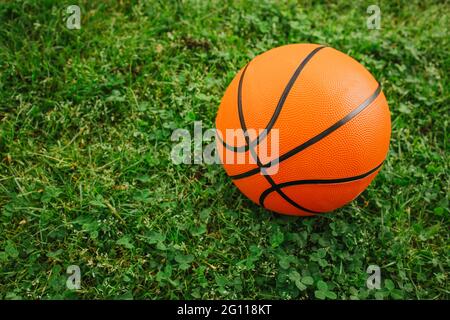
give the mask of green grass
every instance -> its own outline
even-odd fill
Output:
[[[290,298],[387,299],[404,298],[449,299],[449,131],[449,9],[448,1],[405,1],[381,1],[381,30],[366,29],[367,3],[320,4],[285,2],[133,1],[82,1],[82,30],[67,30],[64,11],[73,1],[0,1],[0,299],[104,298],[168,299],[179,298]],[[387,162],[371,186],[353,203],[325,217],[301,218],[278,216],[251,203],[234,187],[220,165],[175,165],[170,161],[171,133],[176,127],[192,130],[195,119],[212,128],[221,95],[237,71],[256,55],[279,45],[300,42],[326,44],[357,58],[382,84],[392,113],[392,140]],[[381,267],[382,290],[367,290],[365,269],[373,263]],[[66,267],[79,264],[82,274],[82,290],[66,290]]]

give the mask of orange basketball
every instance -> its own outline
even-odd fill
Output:
[[[217,139],[217,149],[224,168],[235,184],[248,198],[266,208],[284,214],[305,216],[332,211],[351,201],[365,189],[379,172],[388,151],[391,130],[389,109],[380,85],[364,67],[352,58],[332,48],[313,44],[293,44],[272,49],[256,57],[240,70],[227,89],[220,105],[216,119]]]

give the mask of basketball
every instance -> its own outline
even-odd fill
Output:
[[[217,150],[224,169],[241,192],[254,202],[269,210],[288,215],[308,216],[332,211],[350,202],[365,190],[380,170],[388,152],[391,128],[389,107],[380,85],[371,74],[357,61],[345,54],[332,48],[315,44],[291,44],[272,49],[257,56],[239,71],[226,90],[220,104],[216,119],[216,138]]]

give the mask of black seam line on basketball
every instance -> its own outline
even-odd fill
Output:
[[[286,201],[295,207],[308,212],[313,213],[320,213],[304,208],[299,205],[293,200],[288,197],[281,189],[279,189],[273,179],[267,175],[263,175],[266,179],[276,190]],[[246,126],[244,116],[242,110],[242,95],[243,75],[242,75],[239,83],[238,92],[238,103],[240,123],[242,128],[246,131]],[[246,143],[249,147],[249,152],[251,157],[255,159],[259,168],[261,168],[263,174],[265,170],[254,148],[255,146],[250,145],[248,136],[245,133]],[[248,65],[247,65],[243,73],[244,74],[246,69]]]
[[[302,71],[307,64],[312,58],[315,54],[326,46],[319,46],[310,52],[300,64],[297,68],[294,73],[291,77],[282,94],[279,100],[276,108],[268,124],[263,132],[251,142],[250,141],[249,145],[258,145],[270,132],[279,116],[287,98],[294,84]]]
[[[236,147],[228,145],[223,139],[220,139],[225,147],[235,152],[247,152],[249,145],[254,146],[258,145],[270,132],[279,116],[287,98],[294,84],[302,71],[306,65],[312,58],[317,52],[326,47],[327,46],[319,46],[310,52],[295,70],[288,83],[284,89],[282,95],[281,95],[276,108],[268,124],[261,134],[252,141],[247,143],[245,146]],[[239,82],[238,95],[238,105],[239,119],[243,118],[242,102],[239,103],[239,94],[242,98],[242,82],[245,71],[248,66],[248,63],[242,74]],[[247,128],[242,127],[242,128],[246,134]],[[245,135],[246,141],[248,141],[248,135]]]
[[[316,212],[303,207],[298,204],[293,200],[286,195],[277,185],[272,178],[265,174],[265,169],[262,164],[254,148],[254,146],[249,146],[249,150],[250,156],[254,158],[256,161],[259,168],[261,168],[261,172],[263,173],[265,178],[279,195],[289,203],[295,207],[299,209],[303,210],[312,214],[319,213],[321,212]],[[242,119],[242,123],[245,127],[245,122],[243,116]],[[261,206],[265,208],[264,204]]]
[[[270,162],[262,165],[264,167],[270,167],[272,162],[278,164],[283,161],[291,157],[318,142],[348,122],[355,117],[371,104],[379,95],[381,92],[381,86],[378,82],[377,88],[373,94],[368,98],[360,105],[348,114],[343,118],[335,123],[331,126],[307,141],[282,155],[278,158]],[[260,171],[260,168],[258,167],[242,173],[231,176],[229,176],[233,179],[240,179],[252,176]]]
[[[279,191],[275,189],[280,189],[291,186],[303,185],[324,184],[336,184],[355,181],[362,179],[368,176],[373,173],[377,170],[383,165],[384,161],[378,165],[374,168],[360,175],[356,176],[343,178],[333,179],[322,179],[300,180],[292,181],[276,184],[276,187],[272,187],[265,190],[260,196],[259,201],[260,205],[264,207],[264,202],[267,196],[274,191]]]
[[[244,136],[246,143],[244,146],[240,146],[238,147],[229,145],[220,137],[219,136],[219,140],[221,140],[224,147],[230,150],[238,153],[241,152],[247,152],[249,149],[248,138],[246,134],[247,128],[246,129],[244,118],[242,104],[242,88],[244,76],[248,67],[250,63],[248,63],[244,68],[240,77],[238,87],[237,106],[238,104],[238,114],[241,127],[244,133]]]
[[[264,176],[268,182],[273,186],[265,191],[269,190],[273,190],[271,192],[275,191],[285,200],[290,204],[298,209],[305,211],[312,214],[322,213],[320,212],[308,209],[300,205],[293,200],[283,192],[279,186],[274,181],[270,176],[266,175],[264,175]],[[260,204],[264,209],[265,207],[264,202],[261,202],[261,196],[260,199]]]
[[[219,141],[223,146],[229,150],[230,150],[237,153],[246,152],[248,151],[249,147],[250,146],[246,144],[242,146],[231,146],[226,143],[218,133],[217,132],[216,136],[219,140]]]
[[[244,117],[242,105],[242,88],[243,84],[244,76],[248,67],[250,63],[248,63],[245,67],[240,78],[238,86],[238,94],[237,98],[238,112],[240,124],[242,129],[244,133],[244,137],[246,142],[246,145],[249,145],[248,140],[248,136],[246,135],[247,129],[244,119]]]

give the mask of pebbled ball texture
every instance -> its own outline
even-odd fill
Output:
[[[235,185],[252,201],[278,213],[294,215],[310,215],[334,210],[353,200],[367,187],[379,171],[388,151],[391,130],[389,107],[377,81],[364,67],[351,57],[332,48],[311,44],[293,44],[272,49],[254,58],[246,67],[241,69],[228,87],[222,99],[216,119],[218,152],[227,174],[231,176]],[[258,130],[269,128],[267,136],[260,140],[259,145],[269,145],[277,131],[279,153],[274,155],[260,151],[254,142],[257,136],[250,129]],[[276,173],[265,176],[256,161],[266,164],[277,159],[281,160],[276,167]],[[243,129],[243,124],[248,131],[249,139],[245,141],[244,130],[239,131],[236,139],[227,140],[226,129]],[[226,163],[230,153],[245,157],[246,163]]]

